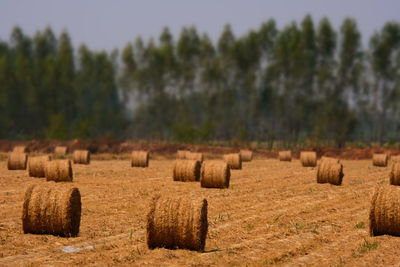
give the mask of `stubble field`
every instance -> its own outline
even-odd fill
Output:
[[[173,160],[160,158],[150,161],[150,168],[131,168],[129,159],[93,160],[90,165],[74,165],[74,186],[78,187],[82,196],[82,212],[80,234],[75,238],[65,238],[48,235],[23,234],[21,221],[23,196],[27,185],[46,183],[44,178],[29,178],[26,171],[7,171],[6,161],[0,162],[0,265],[126,265],[173,266],[180,265],[213,266],[318,265],[338,266],[345,265],[392,265],[400,263],[397,255],[400,248],[399,238],[389,236],[370,237],[368,216],[371,196],[377,184],[388,184],[389,167],[385,168],[373,167],[370,160],[343,160],[344,176],[342,187],[316,183],[316,168],[303,168],[299,161],[281,162],[276,159],[257,158],[250,162],[244,162],[242,170],[232,170],[230,189],[203,189],[198,182],[174,182],[172,178]],[[204,252],[162,249],[148,250],[146,243],[146,216],[150,199],[158,193],[187,197],[200,197],[208,199],[208,215],[209,229]],[[63,251],[68,245],[82,250],[69,253]]]

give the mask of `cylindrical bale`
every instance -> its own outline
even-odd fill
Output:
[[[223,156],[223,157],[225,161],[229,165],[230,169],[241,169],[242,167],[242,162],[240,153],[234,153],[232,154],[227,154]]]
[[[24,153],[28,152],[27,147],[25,146],[16,146],[14,147],[12,152],[20,153]]]
[[[291,151],[279,151],[279,160],[282,161],[288,161],[290,162],[292,158],[292,156]]]
[[[196,160],[200,162],[201,164],[203,161],[203,155],[202,153],[186,152],[185,159],[194,160]]]
[[[201,165],[199,161],[197,160],[177,160],[175,163],[173,171],[173,180],[176,181],[184,181],[182,182],[191,181],[199,181],[200,179],[200,171]]]
[[[8,166],[8,170],[26,170],[28,157],[26,153],[15,152],[11,152],[9,155],[7,166]]]
[[[376,153],[374,154],[373,155],[373,166],[384,167],[388,166],[387,165],[388,160],[388,156],[385,154]]]
[[[336,162],[332,160],[324,160],[319,164],[317,172],[317,183],[329,183],[335,185],[341,185],[342,183],[343,178],[344,174],[343,173],[343,165],[340,163]]]
[[[204,250],[208,228],[207,207],[207,200],[203,199],[193,200],[186,197],[157,196],[152,199],[147,217],[147,244],[150,249],[160,247],[172,249],[187,249],[200,251]]]
[[[396,162],[400,161],[400,155],[394,155],[396,156],[391,156],[390,158],[392,162]]]
[[[317,164],[317,157],[316,152],[312,151],[304,151],[300,153],[300,160],[301,162],[303,167],[315,167]]]
[[[186,154],[190,153],[190,151],[184,150],[178,150],[177,153],[177,159],[186,159]]]
[[[148,167],[149,161],[149,152],[145,151],[133,151],[131,157],[131,166],[134,167]]]
[[[400,185],[400,163],[399,161],[395,161],[392,166],[391,171],[389,175],[390,179],[390,184],[393,185]]]
[[[46,155],[44,156],[30,157],[28,163],[28,172],[30,177],[45,177],[45,167],[47,162],[50,161],[50,156]]]
[[[73,178],[73,173],[71,164],[71,160],[51,160],[53,161],[48,161],[45,166],[45,176],[47,181],[51,181],[60,182],[65,181],[72,182]]]
[[[66,146],[56,146],[54,150],[54,153],[57,155],[66,155],[68,152],[68,147]]]
[[[243,162],[250,162],[252,160],[253,156],[253,152],[250,150],[240,150],[240,152],[241,158]]]
[[[49,234],[68,237],[73,237],[77,236],[79,232],[81,212],[81,197],[78,188],[52,183],[45,183],[47,184],[33,185],[28,188],[25,193],[23,205],[22,225],[24,233],[41,234]]]
[[[224,162],[204,161],[201,167],[201,187],[210,188],[227,188],[229,187],[230,177],[230,169],[227,163]]]
[[[372,236],[389,234],[388,235],[400,236],[400,211],[399,207],[400,199],[400,188],[396,186],[385,185],[381,185],[376,188],[372,198],[370,212],[369,216],[370,224],[370,233]]]
[[[75,150],[73,154],[73,163],[76,164],[90,164],[90,151],[86,150]]]

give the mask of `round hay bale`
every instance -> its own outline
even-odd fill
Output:
[[[377,153],[373,154],[373,166],[384,167],[388,166],[387,165],[388,160],[388,156],[385,154],[380,154]]]
[[[292,159],[291,151],[279,151],[279,160],[282,161],[289,161],[289,163]]]
[[[47,184],[33,185],[28,188],[25,193],[23,205],[22,223],[24,233],[41,234],[49,234],[67,237],[73,237],[77,236],[79,232],[81,212],[81,198],[79,189],[73,187],[52,183],[45,183]]]
[[[48,161],[45,166],[45,176],[47,181],[51,181],[60,182],[65,181],[72,182],[73,178],[73,173],[71,164],[71,160],[51,160],[53,161]]]
[[[317,157],[316,152],[310,151],[304,151],[300,153],[300,160],[302,164],[303,167],[315,167],[317,164]]]
[[[176,181],[184,181],[182,182],[191,181],[199,181],[200,179],[200,171],[201,165],[199,161],[195,160],[177,160],[175,163],[173,171],[173,180]]]
[[[30,157],[28,163],[28,172],[30,177],[45,177],[45,166],[48,161],[50,161],[50,156],[46,155],[44,156]]]
[[[400,161],[400,155],[394,155],[396,156],[391,156],[390,158],[392,162],[396,162]]]
[[[343,171],[343,165],[332,159],[326,160],[326,159],[320,163],[318,167],[317,174],[317,183],[329,183],[335,185],[340,185],[342,184],[343,176],[344,176]]]
[[[131,157],[131,166],[134,167],[148,167],[149,161],[149,152],[145,151],[133,151]]]
[[[26,153],[15,152],[11,152],[9,155],[7,166],[8,166],[8,170],[26,170],[28,157]]]
[[[68,152],[68,147],[66,146],[56,146],[54,150],[54,153],[57,155],[66,155]]]
[[[227,163],[231,170],[232,169],[242,169],[242,162],[240,153],[236,153],[232,154],[227,154],[223,156],[224,159]]]
[[[28,150],[26,146],[15,146],[12,151],[13,152],[20,153],[24,153],[28,152]]]
[[[381,185],[376,188],[372,198],[370,212],[369,216],[370,224],[370,232],[371,236],[382,235],[388,234],[389,235],[400,236],[400,211],[399,207],[400,199],[400,188],[395,186],[385,185]]]
[[[177,159],[186,159],[186,154],[190,153],[190,151],[184,150],[178,150],[177,153]]]
[[[230,179],[230,169],[228,164],[224,162],[205,161],[202,165],[201,168],[201,187],[210,188],[227,188],[229,187]]]
[[[392,166],[390,174],[389,173],[390,183],[392,185],[400,185],[400,163],[399,161],[395,161]]]
[[[86,150],[75,150],[73,154],[73,163],[76,164],[90,164],[90,151]]]
[[[185,159],[194,160],[196,160],[200,162],[201,164],[203,161],[203,155],[202,153],[186,152]]]
[[[252,160],[253,156],[253,152],[249,150],[240,150],[240,155],[243,162],[250,162]]]
[[[200,251],[204,250],[208,228],[207,207],[207,199],[192,200],[185,197],[181,197],[157,196],[152,199],[147,217],[147,244],[150,249],[160,247],[172,249],[187,249]]]

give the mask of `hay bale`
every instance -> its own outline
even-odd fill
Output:
[[[11,152],[9,155],[8,160],[7,167],[8,165],[8,170],[26,170],[28,157],[26,153],[15,152]]]
[[[22,223],[24,233],[41,234],[49,234],[68,237],[72,237],[77,236],[79,232],[81,212],[81,198],[79,190],[78,188],[52,183],[45,183],[47,184],[33,185],[28,188],[25,193],[23,205]]]
[[[400,161],[400,155],[394,155],[396,156],[391,156],[390,158],[392,162],[395,162]]]
[[[250,162],[252,160],[253,156],[253,152],[249,150],[240,150],[240,155],[243,162]]]
[[[75,150],[73,154],[73,163],[76,164],[90,164],[90,151],[86,150]]]
[[[304,151],[300,153],[300,160],[302,164],[303,167],[315,167],[317,164],[317,157],[316,152],[310,151]]]
[[[145,151],[133,151],[131,155],[131,166],[134,167],[148,167],[149,161],[149,152]]]
[[[290,162],[292,158],[291,151],[279,151],[279,160],[282,161],[288,161]]]
[[[186,152],[185,159],[194,160],[196,160],[200,162],[201,164],[203,161],[203,155],[202,153]]]
[[[400,188],[395,186],[385,185],[381,185],[376,188],[372,198],[370,212],[369,216],[370,224],[370,232],[371,236],[382,235],[387,234],[396,236],[400,236],[400,211],[399,207],[400,199]]]
[[[66,146],[56,146],[54,150],[54,154],[59,155],[66,155],[68,152],[68,147]]]
[[[210,188],[227,188],[229,187],[230,177],[230,169],[227,163],[223,162],[205,161],[203,163],[201,167],[201,175],[200,173],[201,181],[201,187]]]
[[[388,160],[388,156],[385,154],[376,153],[374,154],[373,155],[373,166],[384,167],[388,166],[387,165]]]
[[[200,179],[200,171],[201,165],[199,161],[197,160],[177,160],[175,163],[173,171],[173,180],[176,181],[199,181]]]
[[[207,207],[207,199],[192,200],[184,197],[157,196],[152,199],[147,217],[147,242],[148,248],[153,249],[159,247],[174,249],[187,249],[200,251],[204,250],[208,228]]]
[[[399,161],[395,161],[392,166],[390,174],[389,173],[390,183],[392,185],[400,185],[400,163]]]
[[[317,172],[317,183],[329,183],[335,185],[340,185],[342,184],[343,176],[344,176],[343,171],[343,164],[339,163],[333,159],[325,159],[319,164]]]
[[[186,159],[186,154],[191,153],[190,151],[184,150],[178,150],[177,153],[177,159]]]
[[[12,152],[21,153],[27,153],[28,151],[27,147],[25,146],[15,146],[12,151]]]
[[[231,170],[232,169],[241,169],[242,167],[242,162],[240,153],[235,153],[233,154],[227,154],[223,156],[224,159],[227,163]]]
[[[53,161],[48,161],[45,166],[45,176],[47,181],[53,181],[58,182],[65,181],[72,182],[73,178],[73,173],[71,164],[71,160],[51,160]]]
[[[48,161],[50,161],[50,156],[46,155],[44,156],[30,157],[28,163],[28,172],[30,177],[45,177],[45,166]]]

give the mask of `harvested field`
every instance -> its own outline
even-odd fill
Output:
[[[315,183],[317,168],[303,167],[296,158],[289,163],[276,160],[256,158],[243,164],[243,170],[231,170],[230,188],[226,189],[213,189],[201,188],[199,182],[179,183],[172,181],[173,160],[159,158],[153,160],[148,168],[132,168],[128,155],[126,159],[98,160],[94,156],[90,165],[73,165],[74,181],[68,184],[78,188],[81,194],[82,210],[79,237],[69,238],[47,235],[23,234],[21,216],[25,190],[28,186],[46,183],[46,179],[30,178],[26,170],[8,171],[6,161],[0,162],[0,265],[120,265],[151,266],[192,265],[233,266],[297,265],[359,266],[396,265],[400,263],[398,254],[400,237],[384,236],[370,237],[368,224],[371,198],[377,184],[389,184],[390,165],[386,168],[372,166],[371,160],[341,160],[345,174],[342,186]],[[204,252],[184,250],[148,249],[146,241],[146,214],[154,194],[164,194],[191,199],[208,199],[208,232]],[[70,253],[62,252],[74,248],[83,250]]]

